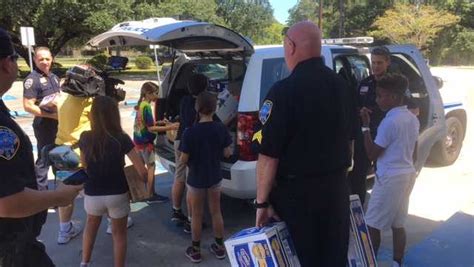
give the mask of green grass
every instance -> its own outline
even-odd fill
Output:
[[[131,75],[135,76],[138,75],[151,76],[156,75],[156,68],[154,64],[150,69],[143,70],[145,69],[138,69],[133,62],[133,60],[130,60],[126,70],[115,73],[113,76],[118,76],[126,79],[127,75]],[[84,64],[89,58],[85,57],[79,58],[73,58],[66,57],[62,58],[55,58],[55,61],[63,66],[59,70],[59,72],[64,73],[70,68],[76,65],[80,64]],[[23,79],[30,73],[30,69],[25,60],[21,58],[18,59],[19,73],[20,71],[19,80]]]

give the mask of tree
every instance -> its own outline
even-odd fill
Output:
[[[283,37],[282,32],[285,26],[275,20],[269,27],[264,30],[264,34],[259,39],[259,44],[282,44],[283,40]]]
[[[441,30],[454,24],[459,21],[459,17],[443,10],[438,10],[429,5],[422,5],[418,6],[406,4],[397,4],[392,8],[388,9],[383,16],[377,18],[373,25],[376,29],[370,33],[374,36],[381,39],[385,38],[394,43],[401,44],[405,44],[410,43],[415,45],[421,50],[426,50]]]
[[[217,15],[223,19],[224,25],[243,35],[251,38],[255,43],[260,44],[265,43],[266,35],[268,29],[271,29],[272,24],[274,23],[273,10],[268,0],[215,0],[218,6],[217,11]]]
[[[445,2],[436,4],[441,8],[443,8],[459,16],[461,19],[459,23],[443,30],[430,47],[430,61],[432,64],[469,65],[474,65],[474,3],[468,0],[449,0]]]
[[[216,24],[222,24],[223,20],[217,15],[216,16],[218,6],[214,0],[178,0],[180,1],[172,0],[163,0],[158,4],[158,8],[157,13],[154,14],[153,17],[174,17],[178,19],[186,19],[202,21],[208,22]]]
[[[100,32],[109,28],[118,21],[124,20],[129,17],[131,0],[115,1],[102,1],[98,2],[92,1],[60,0],[50,0],[46,1],[36,0],[17,1],[13,0],[1,0],[0,19],[0,26],[9,31],[12,35],[16,50],[23,58],[28,59],[28,50],[22,46],[19,38],[21,26],[31,26],[35,28],[35,40],[37,46],[48,46],[55,56],[66,43],[77,38],[87,39]]]
[[[319,7],[318,1],[314,0],[299,0],[295,6],[294,6],[289,10],[289,14],[287,22],[288,25],[291,25],[301,21],[308,20],[309,20],[317,24],[318,20],[318,15],[316,11]]]

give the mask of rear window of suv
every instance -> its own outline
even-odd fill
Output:
[[[286,78],[290,73],[286,65],[284,58],[278,58],[264,59],[262,62],[262,73],[261,78],[262,76],[260,87],[261,91],[260,92],[260,106],[266,97],[270,88],[271,88],[273,84],[282,79]]]

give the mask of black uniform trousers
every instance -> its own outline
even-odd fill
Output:
[[[0,240],[0,267],[53,267],[55,266],[51,259],[46,253],[44,245],[35,238],[31,236],[26,239],[26,237],[20,237],[13,240]]]
[[[277,179],[277,185],[272,189],[270,200],[276,212],[287,225],[293,241],[299,260],[303,267],[329,266],[334,267],[345,267],[347,263],[347,256],[350,221],[349,192],[346,171],[342,170],[335,173],[317,177],[303,177],[303,179]]]
[[[355,140],[354,145],[354,154],[353,158],[354,162],[353,168],[351,172],[349,172],[349,181],[351,192],[351,194],[357,194],[359,197],[362,205],[364,205],[367,191],[367,185],[366,183],[367,179],[368,171],[371,166],[371,162],[368,158],[365,148],[364,143],[364,137],[362,133],[363,132],[359,132]]]
[[[38,190],[48,190],[48,176],[49,166],[48,161],[43,155],[42,151],[45,146],[54,145],[58,127],[57,128],[58,123],[57,120],[39,117],[35,117],[33,124],[33,128],[35,137],[37,141],[37,159],[35,163],[35,171],[37,179]]]

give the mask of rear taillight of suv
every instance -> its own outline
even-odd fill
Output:
[[[239,148],[239,159],[245,161],[253,161],[257,160],[257,155],[252,150],[252,139],[254,134],[255,128],[258,122],[258,112],[246,112],[244,113],[239,113],[238,118],[238,127],[237,131],[238,135],[237,140]]]

